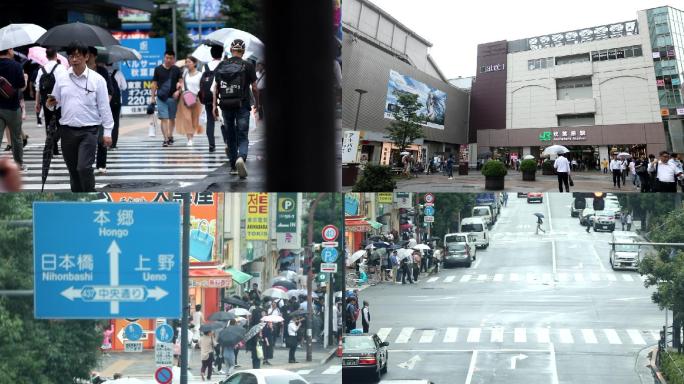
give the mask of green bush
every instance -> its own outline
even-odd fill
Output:
[[[521,162],[520,167],[521,172],[536,172],[537,168],[537,163],[535,160],[531,159],[526,159]]]
[[[554,161],[549,160],[545,160],[542,165],[542,169],[545,171],[549,171],[553,172],[555,171],[554,166]]]
[[[368,164],[365,168],[361,177],[353,187],[353,192],[391,192],[397,187],[392,175],[390,166],[374,165]]]
[[[675,353],[675,351],[671,350],[669,352],[669,358],[667,353],[663,353],[661,359],[661,364],[660,368],[667,380],[668,384],[684,384],[684,355]]]
[[[489,177],[502,177],[507,174],[507,170],[505,165],[501,161],[497,160],[488,160],[484,165],[481,172],[484,176]]]

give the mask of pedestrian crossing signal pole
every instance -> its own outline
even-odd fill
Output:
[[[312,299],[313,279],[313,227],[316,208],[319,202],[326,193],[319,193],[310,206],[308,214],[308,228],[307,245],[306,249],[307,253],[307,265],[308,269],[307,278],[307,301],[306,342],[307,346],[306,353],[306,361],[308,362],[312,361],[312,333],[313,311]]]

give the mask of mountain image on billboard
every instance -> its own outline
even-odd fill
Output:
[[[438,129],[444,129],[445,113],[447,94],[426,84],[416,80],[408,76],[404,76],[393,70],[390,70],[386,105],[384,117],[393,119],[392,112],[398,108],[396,92],[400,93],[404,92],[418,95],[418,101],[422,104],[422,108],[418,112],[425,126]]]

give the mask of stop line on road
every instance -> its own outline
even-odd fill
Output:
[[[537,273],[533,272],[523,273],[512,273],[477,274],[475,273],[465,274],[459,277],[455,275],[430,277],[425,280],[427,284],[441,283],[472,283],[495,282],[511,282],[540,283],[589,282],[637,282],[642,283],[648,277],[633,274],[623,273],[600,273],[596,272],[586,273],[578,273],[560,272],[556,274],[556,280],[552,273]]]
[[[489,343],[496,344],[510,343],[517,344],[547,344],[552,342],[558,344],[577,344],[644,345],[657,343],[659,336],[659,330],[617,329],[605,329],[533,328],[529,329],[524,327],[508,328],[499,326],[491,327],[473,327],[469,328],[449,327],[442,329],[433,329],[417,330],[412,327],[404,327],[399,329],[389,328],[380,328],[377,332],[378,337],[384,341],[389,341],[391,346],[396,344],[409,345],[414,343],[421,344],[454,344],[458,343],[473,344]]]

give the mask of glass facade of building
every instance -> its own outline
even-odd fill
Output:
[[[673,152],[680,152],[684,151],[684,103],[682,91],[682,83],[684,75],[684,11],[671,7],[660,7],[647,10],[649,33],[651,41],[655,72],[662,117]]]

